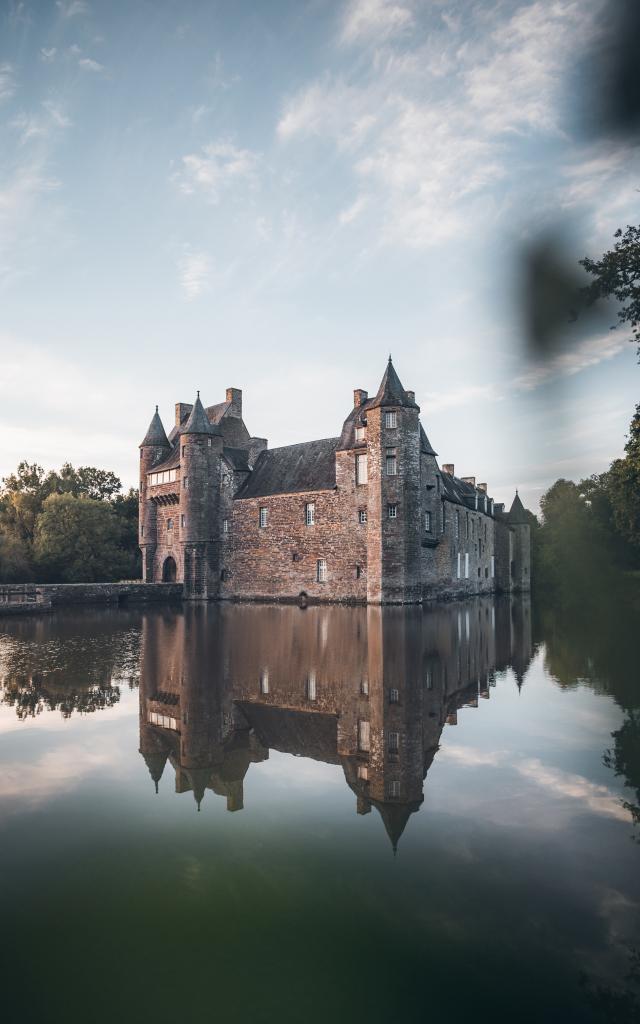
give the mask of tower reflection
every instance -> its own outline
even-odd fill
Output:
[[[140,752],[157,787],[169,761],[175,772],[176,792],[192,792],[199,808],[207,790],[225,798],[228,811],[243,808],[243,781],[251,763],[267,759],[271,749],[341,766],[347,783],[355,795],[358,814],[378,810],[394,850],[409,818],[423,802],[424,780],[438,750],[444,724],[455,725],[460,707],[477,707],[479,699],[488,699],[497,672],[512,666],[519,686],[532,656],[531,611],[527,594],[498,599],[480,598],[465,603],[429,608],[362,608],[237,605],[223,606],[195,605],[143,617],[140,682]]]

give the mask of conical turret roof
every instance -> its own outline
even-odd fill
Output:
[[[388,836],[391,842],[394,853],[396,852],[399,840],[403,833],[410,816],[419,808],[421,802],[415,801],[407,803],[393,803],[373,801],[383,821]]]
[[[508,515],[509,522],[516,524],[528,524],[529,522],[528,516],[517,491]]]
[[[162,776],[167,759],[167,753],[157,752],[153,752],[141,753],[146,764],[152,779],[155,784],[156,792],[158,792],[158,783]]]
[[[220,430],[212,425],[208,418],[200,399],[198,390],[196,399],[188,419],[185,425],[181,430],[181,434],[197,434],[216,435],[220,434]]]
[[[158,411],[158,407],[156,404],[156,409],[146,434],[139,447],[150,446],[161,446],[169,448],[170,444],[160,417]]]
[[[389,405],[398,406],[417,407],[415,401],[408,396],[393,366],[391,356],[389,356],[388,363],[379,388],[377,393],[373,400],[367,403],[367,408],[375,408]]]

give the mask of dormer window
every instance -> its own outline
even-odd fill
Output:
[[[365,437],[365,427],[361,425],[355,427],[355,441],[358,442],[363,441]]]
[[[384,415],[384,424],[385,428],[389,429],[393,429],[397,427],[397,411],[386,411]]]

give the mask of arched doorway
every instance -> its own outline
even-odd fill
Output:
[[[173,557],[168,556],[163,565],[162,576],[163,582],[169,582],[171,583],[176,582],[177,570],[176,563]]]

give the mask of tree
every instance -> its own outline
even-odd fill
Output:
[[[52,494],[45,501],[37,522],[34,543],[34,555],[43,578],[67,583],[117,580],[128,573],[128,558],[121,546],[122,527],[109,503],[69,494]]]
[[[9,583],[30,581],[32,575],[31,566],[30,550],[25,541],[9,533],[4,532],[0,527],[0,581]]]
[[[77,497],[83,496],[96,500],[112,501],[114,497],[121,489],[122,485],[120,480],[113,472],[92,467],[82,466],[76,469],[69,463],[65,463],[57,474],[53,472],[49,475],[56,484],[51,488],[59,493],[70,493]]]
[[[616,231],[614,237],[618,240],[612,249],[605,252],[601,258],[597,260],[586,257],[579,262],[594,279],[584,290],[585,296],[589,304],[605,298],[615,297],[621,304],[617,316],[619,323],[629,325],[640,356],[640,226],[629,226],[623,232],[621,228]]]
[[[640,404],[638,404],[631,423],[629,435],[625,447],[626,457],[613,462],[608,474],[608,491],[612,509],[615,527],[619,534],[640,554]]]

